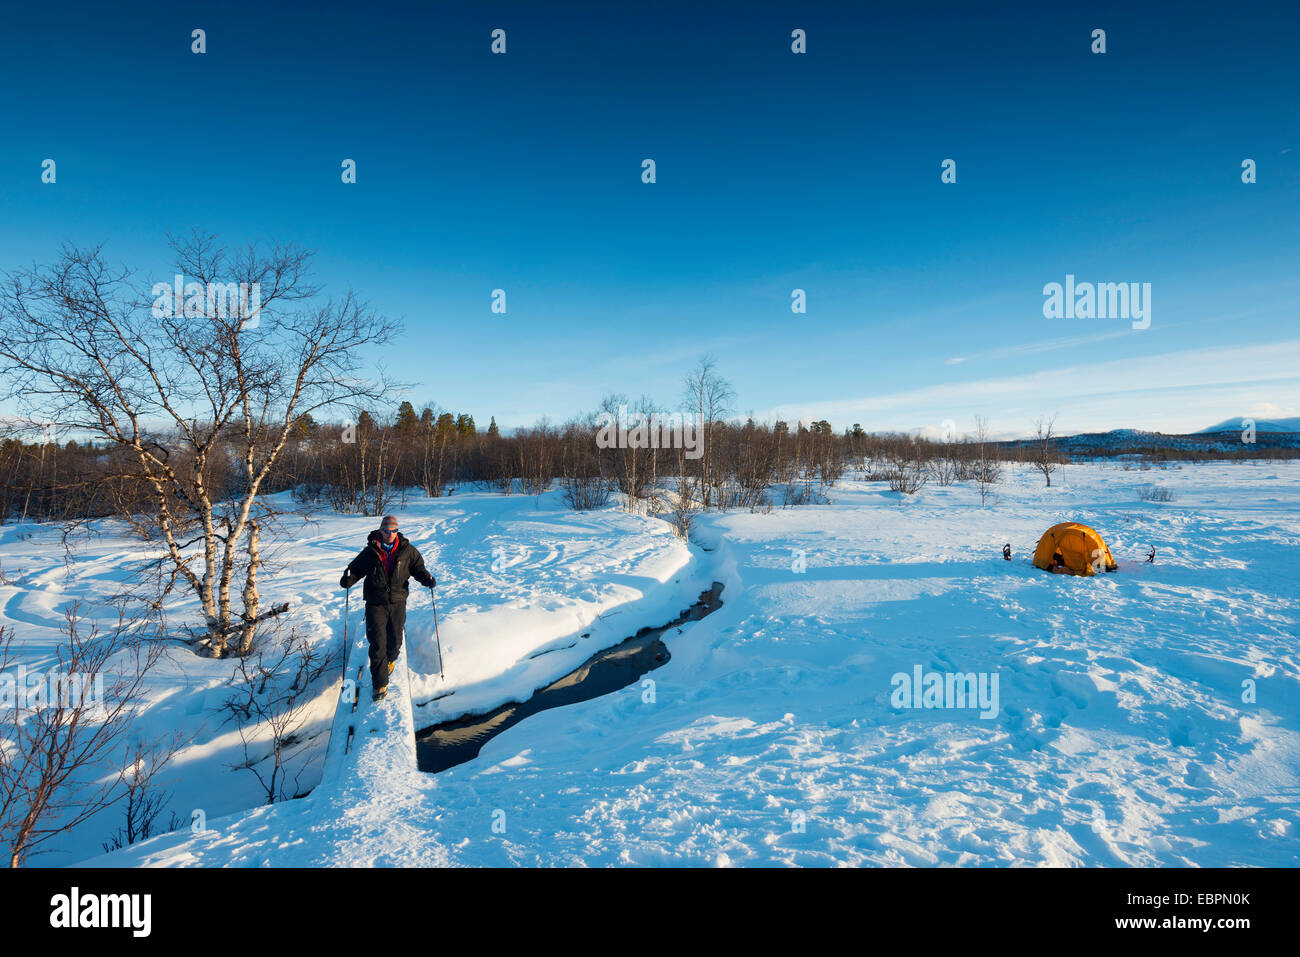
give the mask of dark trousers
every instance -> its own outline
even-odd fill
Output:
[[[377,690],[386,687],[388,680],[388,662],[395,661],[402,647],[406,609],[405,601],[387,605],[366,605],[366,627],[369,646],[369,661],[373,688]]]

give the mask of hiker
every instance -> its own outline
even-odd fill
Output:
[[[1012,557],[1012,551],[1010,543],[1006,543],[1003,548],[1002,553],[1004,560],[1010,561]]]
[[[431,589],[436,583],[434,577],[426,570],[421,554],[399,530],[397,517],[390,515],[383,517],[380,528],[370,533],[367,545],[349,564],[340,581],[341,588],[348,589],[357,581],[364,579],[365,614],[373,697],[377,702],[385,697],[388,680],[402,645],[410,576]]]

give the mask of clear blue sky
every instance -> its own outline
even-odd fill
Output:
[[[412,398],[510,426],[592,410],[607,391],[649,395],[665,408],[676,407],[681,374],[708,351],[737,390],[740,414],[828,417],[837,427],[933,428],[987,414],[996,430],[1019,432],[1046,413],[1066,432],[1129,426],[1179,432],[1241,414],[1300,415],[1300,7],[1296,3],[720,4],[635,3],[72,4],[11,6],[0,41],[0,271],[53,258],[62,242],[105,243],[111,256],[164,277],[165,233],[198,227],[232,243],[277,239],[319,248],[318,275],[331,289],[352,286],[407,330],[385,359]],[[1044,319],[1042,287],[1066,278],[1152,283],[1151,328],[1134,331],[1125,319]],[[491,29],[507,30],[507,55],[489,53]],[[789,311],[794,287],[808,291],[807,315]],[[807,30],[808,54],[791,53],[791,29]],[[491,314],[490,292],[506,289],[508,314]],[[340,183],[342,159],[357,160],[358,183]],[[40,183],[42,159],[57,160],[57,184]],[[207,54],[190,53],[193,28],[207,30]],[[957,160],[957,184],[939,182],[943,159]],[[1090,53],[1092,29],[1106,29],[1107,53]],[[657,161],[658,183],[641,183],[641,160]],[[1258,183],[1241,183],[1241,161],[1257,161]]]

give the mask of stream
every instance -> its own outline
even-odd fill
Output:
[[[546,710],[592,699],[624,688],[670,660],[669,650],[662,640],[663,634],[688,622],[697,621],[721,607],[722,582],[714,582],[709,590],[702,592],[698,600],[670,622],[659,626],[647,626],[620,643],[594,655],[573,671],[539,690],[522,703],[509,703],[483,715],[468,715],[420,730],[416,733],[417,765],[420,771],[436,773],[476,758],[486,742],[530,715]]]

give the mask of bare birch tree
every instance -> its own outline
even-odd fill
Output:
[[[977,416],[975,420],[976,424],[975,437],[976,451],[975,466],[975,478],[980,494],[982,508],[986,505],[992,486],[1001,479],[1001,465],[996,456],[989,438],[988,421],[985,416]]]
[[[1047,488],[1051,486],[1051,474],[1061,467],[1054,443],[1054,425],[1055,417],[1044,419],[1040,417],[1035,423],[1036,429],[1034,444],[1033,467],[1045,476]]]
[[[171,241],[176,275],[191,279],[177,308],[160,308],[160,283],[143,297],[130,270],[109,265],[100,249],[65,248],[56,264],[12,273],[0,289],[0,371],[5,373],[8,395],[59,427],[86,433],[128,452],[129,473],[152,489],[161,539],[176,576],[199,598],[205,627],[195,644],[217,657],[226,655],[233,634],[238,653],[248,653],[256,624],[273,612],[262,613],[258,585],[258,498],[300,415],[378,397],[383,390],[359,377],[359,349],[387,341],[396,328],[348,291],[336,299],[323,299],[309,280],[310,251],[276,244],[265,256],[254,247],[230,252],[217,246],[214,238],[197,234]],[[225,464],[232,442],[240,481],[234,495],[215,502],[208,477]],[[259,309],[230,308],[226,291],[257,290]],[[231,610],[232,581],[244,569],[243,610]],[[253,297],[240,294],[240,305],[248,307]]]
[[[706,508],[711,504],[716,483],[715,475],[716,461],[713,446],[714,425],[732,411],[731,403],[735,398],[735,393],[730,384],[718,374],[716,359],[706,354],[683,380],[683,396],[686,410],[696,416],[697,427],[702,423],[704,430],[703,454],[699,461],[699,474],[697,482],[697,497],[702,507]]]

